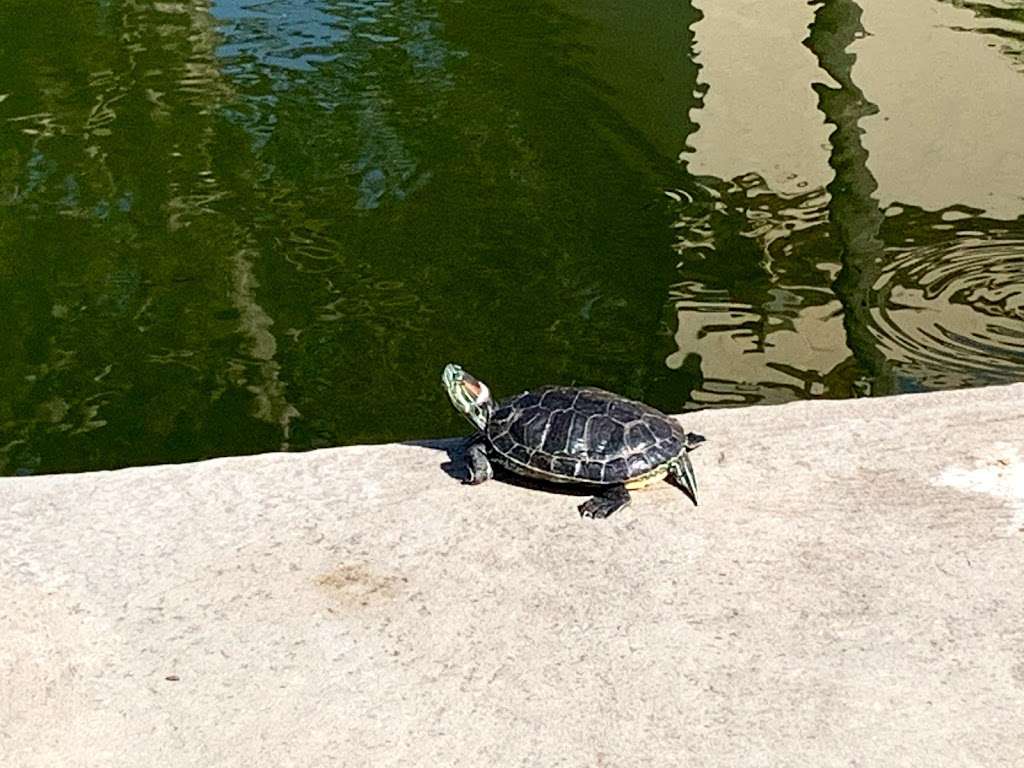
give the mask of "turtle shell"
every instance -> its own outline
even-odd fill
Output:
[[[552,481],[594,484],[617,484],[650,474],[687,450],[689,436],[675,420],[649,406],[600,389],[551,386],[523,392],[498,404],[490,418],[485,435],[498,462],[515,472]]]

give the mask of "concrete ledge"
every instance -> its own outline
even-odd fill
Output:
[[[497,483],[464,488],[442,471],[443,447],[392,445],[270,455],[81,475],[0,480],[0,759],[3,766],[673,766],[1024,765],[1024,385],[873,400],[818,402],[692,414],[685,423],[709,438],[694,457],[703,505],[695,509],[671,485],[636,494],[633,506],[605,521],[580,520],[576,498]]]

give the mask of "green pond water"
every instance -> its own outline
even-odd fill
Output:
[[[1024,10],[1019,2],[843,0],[803,3],[570,0],[314,0],[178,2],[3,0],[0,17],[0,474],[88,470],[248,453],[446,436],[468,431],[439,388],[441,366],[456,360],[502,395],[543,383],[586,383],[612,389],[670,412],[815,398],[867,396],[1024,381]]]

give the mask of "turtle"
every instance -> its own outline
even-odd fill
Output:
[[[605,518],[629,504],[631,491],[665,478],[681,488],[696,506],[697,502],[696,478],[688,454],[706,439],[701,435],[686,432],[677,421],[649,405],[604,390],[590,387],[548,386],[527,390],[495,404],[487,385],[452,362],[443,368],[442,383],[454,407],[476,427],[476,432],[466,441],[464,455],[467,474],[462,482],[476,485],[493,477],[492,462],[520,476],[549,482],[593,488],[596,494],[578,507],[582,518]]]

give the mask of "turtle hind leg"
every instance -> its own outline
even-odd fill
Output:
[[[676,459],[670,462],[668,466],[669,477],[673,483],[683,490],[696,507],[698,505],[697,498],[697,487],[696,480],[692,464],[685,451]]]
[[[578,507],[581,517],[587,518],[602,519],[627,506],[631,500],[629,492],[623,485],[614,485],[609,487],[600,494],[586,501]]]
[[[476,485],[493,478],[493,469],[487,454],[487,449],[483,439],[473,438],[467,443],[464,453],[464,458],[467,475],[462,482],[466,484]]]

